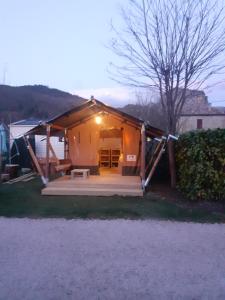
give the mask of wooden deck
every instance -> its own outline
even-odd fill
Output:
[[[118,174],[106,174],[98,176],[91,176],[86,179],[77,178],[75,179],[71,179],[70,176],[64,176],[50,182],[48,184],[42,191],[42,195],[77,195],[100,196],[111,196],[115,195],[126,196],[143,196],[143,192],[141,184],[141,180],[139,176],[122,176]]]

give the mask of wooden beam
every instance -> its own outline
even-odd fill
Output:
[[[161,140],[157,145],[153,154],[146,167],[146,171],[147,171],[151,164],[158,152],[161,146],[164,142],[162,138]]]
[[[165,149],[164,150],[165,143],[164,141],[162,145],[161,143],[161,148],[159,152],[157,157],[156,158],[149,174],[145,182],[145,187],[147,187],[149,183],[150,179],[151,179],[153,174],[160,159]]]
[[[43,184],[46,185],[47,183],[46,179],[45,178],[44,174],[37,159],[30,143],[27,137],[25,136],[23,136],[26,146],[33,161],[35,166],[36,167],[38,172],[41,177]]]
[[[59,125],[55,124],[50,124],[51,128],[57,129],[63,131],[65,128]]]
[[[50,130],[51,128],[49,124],[47,124],[46,127],[46,164],[45,175],[47,183],[49,180],[49,166],[50,148],[49,143],[50,145]]]
[[[144,190],[145,178],[145,162],[146,146],[146,141],[145,128],[144,124],[142,124],[141,133],[141,170],[142,186]]]
[[[51,152],[53,157],[54,157],[57,163],[58,166],[60,164],[59,159],[58,159],[54,150],[51,144],[51,142],[49,142],[49,148]]]

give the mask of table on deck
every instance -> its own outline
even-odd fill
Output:
[[[71,171],[71,179],[75,179],[77,177],[85,179],[89,177],[90,173],[90,169],[74,169],[72,170]]]

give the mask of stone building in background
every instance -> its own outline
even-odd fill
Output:
[[[184,106],[179,122],[178,130],[180,134],[181,133],[193,130],[200,129],[206,129],[225,128],[225,107],[217,107],[213,106],[208,102],[208,98],[203,91],[195,90],[187,90],[187,100]]]

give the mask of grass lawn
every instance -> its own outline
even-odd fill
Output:
[[[116,196],[112,197],[76,196],[41,196],[40,192],[42,187],[40,179],[36,178],[34,181],[16,183],[11,185],[5,184],[0,184],[0,216],[11,217],[30,217],[35,218],[52,217],[75,218],[95,218],[106,219],[119,218],[142,219],[152,218],[159,219],[184,221],[205,222],[225,222],[225,210],[218,212],[211,210],[207,210],[197,206],[195,207],[179,202],[151,193],[147,193],[144,198],[132,197],[122,197]]]

